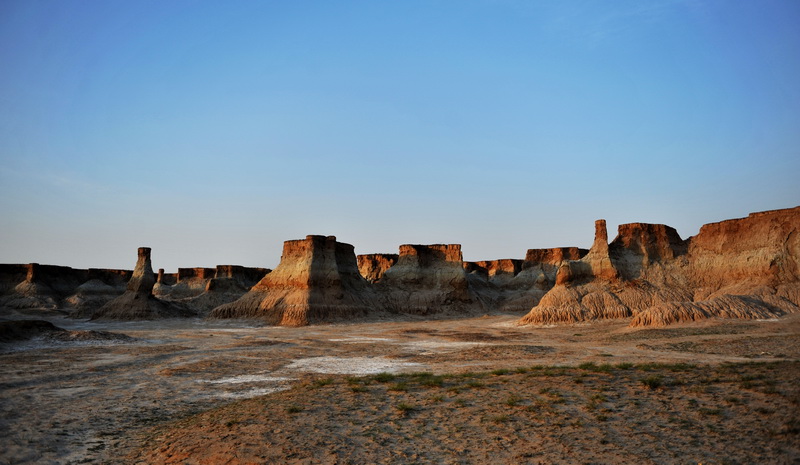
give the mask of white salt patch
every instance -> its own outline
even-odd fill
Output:
[[[361,337],[351,336],[351,337],[335,339],[327,339],[331,342],[357,343],[366,343],[385,342],[389,342],[393,340],[388,338],[370,337]]]
[[[201,382],[213,384],[235,384],[261,382],[281,382],[290,381],[291,378],[268,376],[270,375],[242,375],[231,377],[212,380],[197,380]]]
[[[273,393],[288,390],[289,386],[274,386],[276,387],[262,388],[256,388],[245,391],[233,392],[224,392],[215,394],[215,397],[230,399],[244,399]]]
[[[757,319],[754,321],[761,322],[777,322],[781,320],[777,318],[771,318],[769,319]]]
[[[379,357],[374,358],[360,357],[345,358],[341,357],[323,356],[295,360],[285,368],[293,370],[329,374],[341,374],[362,375],[375,374],[383,372],[396,372],[406,368],[420,367],[422,365],[418,363],[398,361]]]
[[[462,350],[478,346],[489,345],[488,343],[482,342],[462,342],[428,341],[421,341],[417,342],[411,342],[403,345],[407,348],[416,351],[433,351],[446,352]]]

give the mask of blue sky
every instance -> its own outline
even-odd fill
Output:
[[[276,267],[284,241],[312,234],[333,235],[356,246],[356,253],[395,252],[402,243],[461,243],[466,259],[522,258],[528,248],[591,245],[594,219],[607,218],[612,238],[618,224],[638,221],[671,224],[684,237],[696,234],[702,224],[800,203],[800,1],[414,1],[270,2],[7,0],[0,3],[0,236],[0,263],[36,262],[81,267],[133,267],[137,246],[152,246],[154,266],[173,271],[178,267],[230,264]]]

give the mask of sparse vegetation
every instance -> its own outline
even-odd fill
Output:
[[[655,390],[659,388],[663,385],[664,381],[664,377],[660,375],[652,375],[641,379],[641,383],[648,389]]]
[[[387,389],[390,391],[403,392],[408,391],[408,383],[404,381],[403,382],[399,382],[395,384],[394,384]]]
[[[302,411],[302,408],[296,405],[291,405],[286,407],[286,412],[290,414],[298,413]]]
[[[313,381],[312,384],[313,387],[316,388],[327,386],[333,383],[334,380],[331,378],[321,378]]]
[[[402,402],[398,404],[394,407],[401,413],[406,414],[414,410],[414,408],[412,405]]]

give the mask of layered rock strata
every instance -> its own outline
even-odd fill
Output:
[[[537,249],[529,249],[521,265],[521,271],[501,287],[502,297],[499,303],[500,310],[507,312],[528,312],[555,284],[557,271],[562,264],[570,260],[578,260],[587,254],[588,250],[575,247],[561,247],[559,248]]]
[[[400,245],[397,263],[385,271],[382,279],[374,285],[379,294],[384,305],[390,312],[423,315],[442,313],[467,315],[485,311],[484,305],[470,289],[466,273],[464,269],[461,246],[457,244],[415,245]]]
[[[299,326],[317,322],[365,316],[379,309],[380,305],[368,282],[360,275],[353,245],[337,242],[334,236],[316,236],[312,235],[303,240],[285,241],[280,264],[260,281],[246,294],[234,302],[214,308],[210,315],[213,318],[257,318],[274,325]]]
[[[156,281],[156,276],[153,271],[150,257],[151,249],[143,247],[138,249],[138,256],[136,266],[123,294],[102,306],[92,315],[92,319],[136,320],[141,319],[154,319],[171,317],[190,316],[194,313],[184,307],[163,301],[153,296],[152,291]]]
[[[704,225],[697,236],[682,240],[674,229],[664,225],[637,223],[621,225],[617,237],[610,245],[606,243],[605,222],[601,220],[596,223],[595,243],[589,253],[580,260],[571,260],[559,266],[555,285],[519,323],[524,324],[538,324],[581,321],[594,319],[632,317],[632,326],[659,325],[716,317],[731,318],[771,318],[797,311],[800,305],[800,288],[798,274],[800,207],[753,214],[745,218]]]
[[[233,265],[218,265],[213,276],[204,281],[204,290],[197,296],[185,298],[179,301],[197,312],[199,316],[207,316],[211,310],[221,305],[236,301],[244,295],[267,274],[272,271],[268,268],[251,268]]]

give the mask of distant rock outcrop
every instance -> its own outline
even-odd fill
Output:
[[[153,296],[152,291],[156,281],[156,277],[153,271],[150,258],[151,248],[138,248],[138,257],[136,266],[126,288],[124,294],[105,304],[92,315],[92,320],[101,319],[128,320],[167,318],[171,317],[190,316],[194,313],[186,307],[163,301]]]
[[[800,282],[798,260],[800,256],[800,208],[755,213],[745,218],[704,225],[697,236],[682,240],[674,229],[664,225],[633,223],[620,226],[618,235],[610,245],[606,244],[605,221],[597,221],[595,242],[589,253],[582,260],[564,262],[557,272],[556,284],[519,323],[524,324],[539,324],[582,321],[591,319],[633,317],[631,326],[658,325],[716,317],[729,318],[770,318],[800,310]]]
[[[58,312],[64,313],[73,312],[90,312],[112,299],[122,294],[131,271],[121,270],[95,269],[83,270],[60,266],[32,264],[12,264],[0,265],[0,308],[5,310],[20,311],[25,313]]]
[[[233,265],[218,265],[212,278],[205,279],[204,290],[198,295],[178,300],[198,313],[198,315],[204,317],[208,315],[211,310],[221,305],[236,301],[245,294],[266,275],[272,270],[263,268],[251,268]]]
[[[529,249],[526,254],[526,258],[521,262],[521,271],[501,286],[502,298],[499,303],[499,307],[502,311],[513,312],[526,312],[539,303],[540,299],[555,285],[557,271],[562,264],[570,260],[578,260],[587,254],[588,250],[575,247],[559,247],[561,248],[537,249]]]
[[[441,313],[467,315],[485,310],[483,304],[470,290],[467,275],[464,269],[460,244],[411,245],[400,245],[397,263],[385,271],[383,278],[374,285],[380,295],[385,307],[391,312],[424,315]]]
[[[303,240],[285,241],[280,264],[260,281],[246,294],[234,302],[214,308],[209,316],[213,318],[257,318],[274,325],[299,326],[317,322],[365,316],[381,308],[369,284],[359,273],[353,245],[337,242],[334,236],[316,236],[312,235]]]

